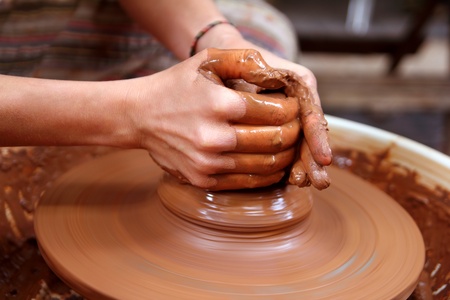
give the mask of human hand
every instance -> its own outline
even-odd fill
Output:
[[[224,86],[228,79],[246,77],[248,65],[242,63],[247,51],[215,52],[209,49],[167,70],[154,75],[130,80],[128,94],[133,103],[132,118],[136,129],[139,146],[148,150],[152,158],[165,170],[181,180],[202,188],[213,190],[248,188],[266,186],[280,181],[284,175],[286,167],[290,165],[295,157],[295,147],[300,128],[297,99],[271,95],[257,94],[253,91],[236,91]],[[215,69],[208,68],[208,62],[218,57],[209,56],[213,52],[225,63],[218,65],[213,63]],[[251,65],[252,68],[264,68]]]
[[[317,90],[317,85],[316,80],[311,71],[299,65],[287,61],[281,60],[279,66],[288,70],[292,70],[301,84],[286,93],[292,97],[291,93],[301,95],[297,98],[304,104],[300,104],[300,116],[303,133],[303,137],[300,143],[300,153],[299,158],[292,167],[289,180],[290,183],[300,186],[307,186],[311,184],[318,189],[322,189],[326,188],[331,184],[325,166],[331,165],[332,159],[332,154],[329,141],[327,122],[323,113],[319,96]]]
[[[319,96],[317,90],[317,83],[315,78],[311,71],[304,67],[288,61],[276,58],[273,63],[281,68],[291,72],[288,76],[301,83],[298,85],[291,85],[291,89],[286,91],[286,94],[290,96],[296,95],[300,103],[300,107],[299,116],[301,120],[302,128],[302,136],[300,142],[300,154],[298,159],[292,167],[289,179],[290,183],[301,187],[312,185],[318,189],[322,189],[327,188],[330,184],[330,180],[325,166],[331,165],[332,159],[332,154],[329,141],[327,122],[323,113]]]
[[[279,182],[284,177],[287,170],[294,160],[296,155],[296,144],[300,130],[300,122],[297,116],[298,106],[297,99],[278,93],[270,94],[257,94],[246,88],[242,90],[238,91],[246,105],[246,114],[241,118],[229,123],[235,129],[237,142],[234,150],[222,154],[233,159],[236,166],[234,170],[224,170],[212,176],[218,180],[218,184],[208,190],[223,190],[243,188],[251,188],[267,186]]]
[[[299,102],[299,117],[301,121],[302,129],[302,136],[299,136],[299,158],[294,164],[290,173],[289,182],[299,186],[306,186],[311,184],[317,188],[322,189],[329,186],[329,180],[328,175],[324,166],[331,164],[331,151],[328,142],[328,133],[327,124],[322,111],[316,88],[311,89],[312,84],[308,84],[298,74],[287,69],[274,69],[267,65],[258,52],[249,50],[244,54],[234,50],[234,54],[239,57],[233,58],[230,56],[226,57],[231,60],[241,60],[240,68],[233,71],[237,74],[220,74],[216,71],[217,66],[229,64],[215,52],[210,50],[212,58],[205,63],[209,73],[216,81],[230,79],[233,75],[242,78],[245,82],[254,84],[260,89],[266,89],[271,90],[282,89],[286,95],[296,98]],[[313,74],[308,74],[307,69],[289,62],[284,62],[284,65],[295,69],[301,69],[297,72],[308,75],[314,79]],[[204,65],[201,69],[205,69]]]
[[[310,70],[303,66],[279,57],[272,53],[255,45],[244,39],[236,29],[229,26],[219,26],[200,39],[197,49],[201,50],[211,47],[221,49],[256,49],[267,64],[273,68],[284,70],[293,78],[302,84],[298,85],[300,94],[304,94],[306,97],[300,97],[309,105],[301,105],[304,109],[300,112],[302,128],[302,135],[300,143],[299,158],[292,168],[289,180],[290,183],[300,186],[307,186],[311,184],[318,189],[323,189],[329,186],[330,182],[325,166],[331,164],[332,155],[328,139],[327,124],[321,106],[321,102],[317,90],[317,84],[315,76]]]

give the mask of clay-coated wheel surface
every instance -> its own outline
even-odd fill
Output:
[[[35,229],[43,256],[54,271],[78,292],[90,299],[369,299],[406,299],[413,290],[424,264],[424,246],[419,230],[410,216],[392,199],[365,181],[345,171],[329,168],[332,186],[322,191],[311,189],[313,205],[310,215],[296,224],[281,228],[252,232],[226,231],[196,224],[173,213],[159,200],[158,189],[163,173],[151,160],[145,151],[134,150],[115,153],[87,163],[63,175],[40,201],[35,214]]]

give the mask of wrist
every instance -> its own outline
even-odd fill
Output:
[[[230,24],[222,24],[213,28],[200,38],[197,44],[196,53],[208,48],[227,49],[253,49],[259,51],[263,57],[270,66],[276,67],[282,59],[267,50],[260,47],[250,42],[243,38],[243,37],[236,27]]]
[[[243,41],[245,41],[240,33],[233,24],[229,24],[223,23],[219,25],[212,28],[207,32],[199,39],[195,49],[197,53],[205,49],[209,48],[228,49],[235,47],[232,45],[238,44]]]
[[[128,80],[124,80],[104,82],[100,83],[105,85],[109,99],[105,99],[104,113],[103,113],[101,118],[105,128],[101,131],[101,135],[97,138],[97,142],[104,145],[123,148],[141,148],[140,133],[135,119],[140,115],[138,104],[138,99],[139,93],[134,92],[141,89],[136,88],[134,81],[138,79],[130,79]]]

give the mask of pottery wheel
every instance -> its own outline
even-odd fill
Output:
[[[413,292],[424,263],[424,247],[421,235],[413,220],[397,203],[375,187],[348,172],[331,167],[329,171],[332,181],[331,187],[322,191],[288,186],[256,191],[209,193],[176,182],[167,177],[150,159],[145,151],[131,150],[112,154],[79,166],[60,178],[53,188],[49,190],[38,205],[35,216],[35,229],[43,256],[54,271],[77,292],[90,299],[369,299],[405,299]]]

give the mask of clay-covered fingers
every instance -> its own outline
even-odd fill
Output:
[[[199,66],[199,72],[216,82],[224,82],[230,79],[242,79],[253,84],[255,80],[255,74],[271,69],[264,60],[258,51],[250,49],[214,49],[212,48],[207,50],[208,52],[208,59]],[[267,77],[265,81],[266,86],[261,87],[273,89],[282,88],[285,84],[274,77],[270,83]]]
[[[251,84],[242,79],[230,79],[224,81],[224,85],[228,88],[233,89],[231,90],[246,92],[256,94],[262,91],[264,89],[256,85],[252,84]]]
[[[314,159],[318,164],[325,165],[331,165],[332,155],[329,143],[328,128],[326,119],[320,106],[312,102],[305,105],[300,106],[300,117],[303,128],[304,135],[308,143],[311,154]]]
[[[238,49],[228,50],[208,49],[208,60],[199,66],[199,72],[208,73],[209,77],[213,77],[218,82],[231,84],[240,89],[248,91],[255,90],[251,85],[264,89],[275,90],[282,89],[287,96],[297,100],[300,111],[301,122],[305,133],[305,138],[309,141],[311,152],[317,163],[324,165],[330,165],[332,156],[328,141],[327,123],[320,105],[320,101],[316,99],[316,95],[305,82],[301,76],[289,70],[275,69],[269,66],[264,60],[258,51],[249,49],[242,50]],[[241,81],[232,81],[236,79]]]
[[[289,183],[301,187],[312,185],[316,188],[320,190],[327,188],[331,184],[325,167],[321,164],[317,163],[311,152],[307,141],[303,140],[300,146],[300,157],[294,164],[291,169],[289,179]]]
[[[277,153],[293,146],[297,141],[300,129],[300,122],[297,118],[288,123],[278,126],[264,126],[244,125],[238,124],[232,125],[236,131],[236,137],[237,143],[233,152],[244,153]]]
[[[287,97],[280,93],[264,94],[260,94],[237,91],[237,92],[241,97],[244,102],[246,107],[245,111],[245,115],[235,119],[231,119],[230,121],[241,124],[262,125],[280,125],[285,124],[297,118],[299,111],[298,103],[296,99],[292,97]]]
[[[280,171],[273,174],[268,175],[246,174],[228,174],[214,175],[213,177],[217,180],[217,184],[207,189],[213,191],[225,190],[242,189],[246,189],[262,187],[268,186],[279,182],[283,177],[285,173],[284,171]]]
[[[274,173],[282,170],[291,165],[295,158],[296,152],[295,146],[288,149],[277,153],[272,154],[236,153],[225,153],[224,155],[229,158],[233,159],[235,166],[232,170],[225,169],[216,173],[231,173],[236,174],[240,173],[245,174],[251,174],[266,175]]]
[[[228,160],[233,161],[234,166],[232,169],[228,168],[219,168],[213,174],[205,175],[207,174],[200,175],[202,170],[198,170],[200,173],[195,176],[192,172],[188,173],[190,178],[185,177],[182,172],[162,166],[163,169],[183,183],[189,183],[212,191],[236,189],[243,189],[261,187],[271,185],[280,181],[286,173],[287,167],[292,164],[295,157],[296,149],[293,147],[284,151],[274,154],[258,154],[236,153],[226,153],[222,156]],[[191,167],[191,171],[196,169]],[[201,178],[201,180],[194,180]]]
[[[298,160],[294,164],[291,171],[290,182],[299,186],[313,185],[320,190],[329,186],[329,179],[325,167],[331,163],[332,155],[329,143],[327,122],[323,113],[314,83],[311,79],[312,74],[301,72],[297,73],[287,69],[277,69],[270,67],[256,50],[228,50],[208,49],[208,59],[200,65],[199,72],[216,83],[232,88],[241,96],[246,107],[245,114],[234,119],[229,117],[230,125],[235,129],[237,145],[231,153],[266,154],[275,154],[294,147],[300,148],[297,155]],[[251,185],[243,178],[253,178],[250,169],[241,174],[223,174],[235,179],[234,175],[245,176],[241,179]],[[274,97],[275,93],[281,93],[281,97]],[[258,181],[258,185],[262,186],[262,181]]]

